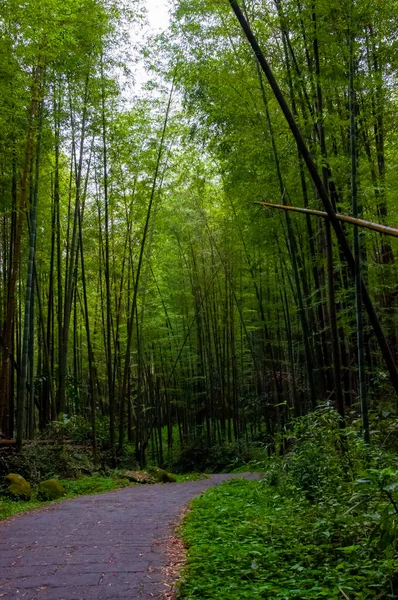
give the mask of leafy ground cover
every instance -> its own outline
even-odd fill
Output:
[[[293,600],[322,598],[360,600],[398,597],[396,548],[398,528],[398,469],[396,457],[365,447],[354,431],[347,430],[342,445],[334,411],[327,409],[297,421],[295,431],[290,432],[291,449],[287,456],[271,460],[265,478],[259,482],[236,480],[210,490],[194,501],[183,525],[183,536],[188,549],[188,564],[179,587],[182,599],[240,600],[259,598]]]

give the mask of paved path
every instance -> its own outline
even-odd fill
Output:
[[[135,486],[97,496],[82,497],[52,505],[48,508],[19,516],[0,524],[0,599],[51,600],[130,600],[157,598],[166,591],[162,569],[168,562],[164,550],[165,542],[172,533],[172,526],[185,505],[208,488],[234,476],[228,475],[212,475],[209,479],[178,484]],[[248,478],[256,478],[256,474],[244,474]]]

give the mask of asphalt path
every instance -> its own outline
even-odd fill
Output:
[[[209,479],[182,483],[134,486],[101,495],[81,497],[51,505],[39,510],[17,516],[0,523],[0,599],[51,600],[131,600],[161,598],[170,588],[165,572],[168,559],[166,548],[183,508],[194,498],[213,486],[239,475],[211,475]],[[255,479],[257,474],[242,474],[244,478]]]

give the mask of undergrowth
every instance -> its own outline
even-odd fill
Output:
[[[188,565],[179,588],[182,599],[240,600],[257,598],[295,600],[322,598],[360,600],[398,597],[398,565],[396,551],[398,532],[398,463],[396,455],[380,449],[366,447],[355,430],[348,428],[342,436],[335,411],[329,407],[324,407],[295,422],[284,441],[290,448],[287,456],[270,459],[265,477],[259,482],[235,480],[213,489],[194,501],[184,522],[183,535],[188,548]]]
[[[185,445],[168,465],[173,472],[188,473],[193,471],[197,471],[211,473],[220,473],[241,470],[247,470],[247,465],[258,462],[259,466],[264,461],[266,454],[262,444],[250,443],[245,443],[241,441],[236,441],[219,443],[209,446],[207,441],[203,436]]]

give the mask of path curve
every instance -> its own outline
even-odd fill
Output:
[[[166,590],[162,569],[168,563],[165,551],[166,541],[172,534],[173,526],[182,510],[192,499],[214,485],[235,477],[254,479],[258,475],[249,473],[240,475],[213,475],[208,479],[198,481],[163,485],[134,486],[101,495],[81,497],[52,505],[41,510],[21,515],[0,524],[0,599],[49,600],[134,600],[161,597]]]

